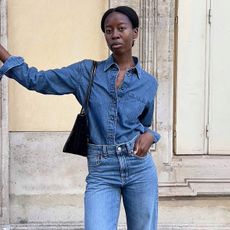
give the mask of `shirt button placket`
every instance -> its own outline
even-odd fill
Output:
[[[115,80],[117,74],[117,70],[113,76],[112,74],[112,76],[114,80],[110,82],[109,90],[110,88],[110,93],[112,96],[111,100],[110,109],[108,112],[108,124],[107,128],[108,136],[107,142],[108,140],[108,144],[114,144],[115,138],[115,122],[117,110],[117,100],[115,88]]]

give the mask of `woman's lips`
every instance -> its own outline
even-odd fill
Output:
[[[111,48],[116,49],[121,47],[123,45],[120,43],[115,43],[111,45]]]

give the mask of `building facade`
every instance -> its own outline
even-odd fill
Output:
[[[12,54],[23,56],[29,65],[33,65],[41,69],[61,67],[86,58],[98,60],[106,58],[109,54],[107,47],[100,29],[100,20],[103,13],[109,7],[120,5],[128,5],[136,9],[139,14],[141,23],[139,38],[135,45],[134,52],[139,58],[143,67],[157,77],[159,86],[155,107],[153,128],[161,134],[161,141],[150,150],[158,168],[159,186],[159,229],[206,229],[215,230],[230,229],[230,136],[228,132],[230,128],[230,110],[227,102],[230,97],[228,70],[229,62],[227,56],[230,50],[230,18],[228,11],[230,5],[229,1],[205,0],[196,1],[188,0],[125,0],[99,0],[95,1],[53,0],[0,0],[1,28],[1,43],[7,47]],[[87,170],[85,159],[69,154],[62,153],[62,148],[80,107],[72,96],[44,96],[27,90],[5,77],[1,82],[1,155],[0,166],[1,204],[0,217],[2,229],[83,229],[83,195]],[[122,209],[119,221],[121,229],[125,229],[125,215]]]

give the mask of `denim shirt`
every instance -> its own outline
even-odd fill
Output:
[[[154,76],[149,74],[141,68],[137,58],[133,57],[136,65],[128,70],[125,75],[124,81],[118,89],[116,87],[116,79],[120,71],[111,54],[108,59],[98,62],[95,76],[89,102],[88,118],[90,134],[90,142],[94,144],[111,145],[120,144],[130,140],[136,136],[147,131],[152,135],[155,143],[160,139],[160,135],[156,132],[150,129],[153,116],[154,104],[154,98],[156,94],[158,84]],[[29,90],[34,90],[40,93],[45,94],[61,95],[66,94],[73,94],[81,105],[84,107],[84,101],[88,85],[92,67],[92,60],[84,60],[60,69],[55,69],[44,71],[39,71],[34,67],[28,67],[23,58],[15,56],[10,56],[3,65],[0,70],[0,77],[4,74],[14,79]]]

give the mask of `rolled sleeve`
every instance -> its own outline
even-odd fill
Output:
[[[146,128],[145,126],[145,132],[146,132],[150,133],[153,137],[153,143],[157,143],[160,139],[161,138],[160,134],[155,131],[151,130],[150,128]]]
[[[2,78],[2,76],[6,74],[9,70],[15,67],[22,65],[24,63],[24,59],[22,57],[16,56],[10,56],[4,63],[0,69],[0,78]]]
[[[150,127],[153,121],[154,102],[154,100],[151,100],[150,104],[149,102],[149,105],[144,112],[140,118],[140,120],[144,127],[144,132],[146,132],[150,133],[153,137],[153,143],[157,143],[160,139],[160,137],[161,137],[159,133],[151,129]]]

